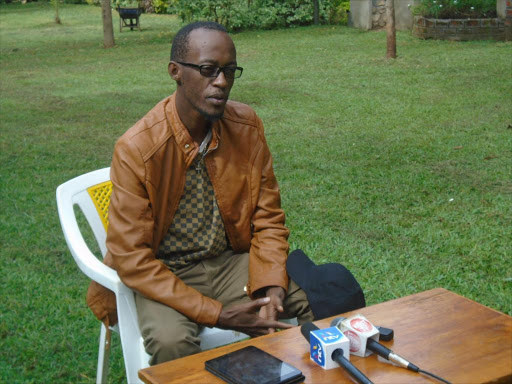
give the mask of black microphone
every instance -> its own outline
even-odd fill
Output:
[[[400,366],[408,369],[412,371],[422,373],[432,377],[446,384],[450,384],[450,382],[441,377],[436,375],[432,373],[421,369],[417,366],[400,356],[396,354],[391,350],[378,342],[372,339],[368,339],[367,344],[367,348],[382,357]]]
[[[419,368],[405,359],[398,355],[388,348],[371,338],[368,338],[367,341],[366,348],[389,361],[391,361],[396,364],[404,368],[406,368],[415,372],[419,372]],[[340,323],[346,318],[340,317],[335,319],[331,322],[331,326],[334,326],[340,328]],[[380,327],[374,327],[378,329]]]
[[[434,378],[442,382],[448,384],[452,384],[443,378],[432,373],[419,368],[419,367],[408,361],[402,357],[394,353],[393,351],[371,338],[367,338],[366,347],[362,350],[367,349],[388,360],[402,367],[410,370],[416,372],[425,374]],[[343,331],[344,326],[342,323],[346,318],[341,317],[335,319],[331,322],[331,326],[333,326]],[[354,328],[353,328],[352,332],[361,332]],[[356,315],[353,317],[360,317],[363,315]]]
[[[334,350],[330,358],[337,363],[347,371],[358,383],[363,384],[374,384],[360,371],[344,356],[344,352],[340,347]],[[310,344],[310,333],[313,331],[320,330],[317,326],[310,322],[301,325],[301,333]]]
[[[398,365],[408,369],[415,372],[419,372],[419,367],[418,367],[400,356],[396,354],[391,350],[378,342],[372,339],[368,339],[367,344],[367,348],[378,355]]]

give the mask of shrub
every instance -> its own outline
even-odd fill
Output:
[[[440,19],[459,18],[473,18],[496,17],[496,0],[421,0],[419,4],[413,7],[413,14]]]
[[[342,24],[346,25],[348,22],[348,13],[350,9],[350,0],[330,0],[329,20],[329,24]]]
[[[140,6],[141,5],[139,1],[137,0],[111,0],[111,3],[112,7],[117,8],[117,7],[132,8],[136,8]],[[102,1],[100,0],[99,0],[100,2]]]
[[[163,14],[170,13],[169,9],[171,6],[171,0],[153,0],[152,2],[152,6],[155,13],[159,14]]]
[[[190,22],[200,20],[209,20],[221,23],[229,30],[236,31],[243,29],[269,29],[313,24],[313,0],[172,0],[170,11],[177,14],[183,22]],[[321,0],[319,14],[321,22],[325,23],[330,21],[332,4]],[[340,4],[344,1],[337,0]]]

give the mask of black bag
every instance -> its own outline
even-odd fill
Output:
[[[350,271],[341,264],[331,263],[316,266],[302,250],[298,249],[289,254],[286,265],[287,271],[291,279],[305,291],[311,308],[316,320],[341,314],[350,311],[364,307],[366,305],[363,291],[355,278]]]

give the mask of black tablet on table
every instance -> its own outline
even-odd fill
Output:
[[[305,378],[299,370],[292,366],[256,347],[249,346],[210,360],[205,362],[205,368],[209,371],[230,384],[290,384],[303,382]]]

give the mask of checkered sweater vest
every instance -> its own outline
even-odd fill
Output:
[[[167,233],[160,244],[157,256],[163,262],[172,270],[184,267],[200,260],[217,256],[227,249],[227,242],[225,229],[215,197],[213,187],[208,175],[203,156],[199,155],[187,171],[184,191],[177,210]]]

